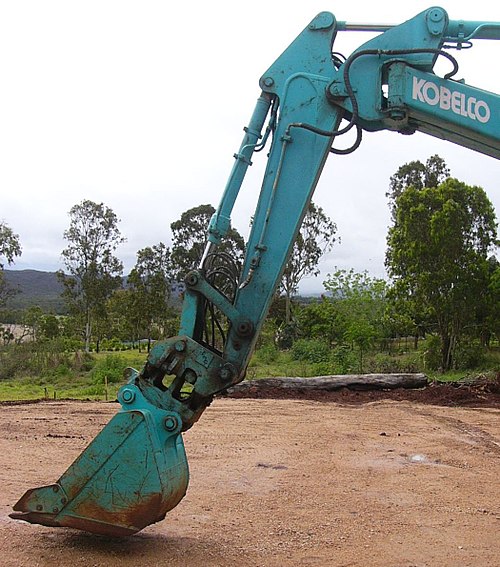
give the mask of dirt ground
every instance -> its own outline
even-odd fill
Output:
[[[296,399],[217,399],[184,438],[191,471],[190,487],[184,501],[161,522],[130,538],[112,539],[64,528],[48,528],[9,519],[12,506],[26,489],[55,481],[118,409],[115,403],[63,402],[0,406],[0,565],[5,567],[44,566],[126,567],[130,565],[209,566],[278,566],[483,567],[500,565],[500,408],[498,395],[482,391],[473,398],[435,392],[427,397],[405,392],[345,392],[320,400]]]

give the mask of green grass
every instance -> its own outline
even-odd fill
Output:
[[[66,372],[58,373],[56,368],[51,376],[37,378],[31,377],[22,377],[0,381],[0,401],[10,401],[48,399],[71,399],[112,400],[116,398],[117,391],[126,381],[120,376],[118,383],[109,381],[106,389],[104,378],[96,382],[96,378],[92,375],[92,371],[76,375]],[[147,353],[135,351],[124,351],[122,352],[104,352],[93,355],[95,362],[94,368],[100,363],[105,362],[107,357],[117,357],[122,362],[123,370],[127,367],[132,367],[140,370],[146,361]],[[105,371],[101,374],[105,376]]]
[[[81,399],[106,400],[105,384],[97,385],[93,384],[91,379],[85,377],[69,378],[65,380],[62,379],[55,381],[49,379],[45,380],[35,380],[29,377],[0,381],[0,401],[36,400],[39,399]],[[117,391],[122,384],[113,383],[108,385],[108,399],[111,400],[115,399]]]
[[[122,377],[122,372],[127,366],[141,370],[147,358],[147,353],[132,350],[117,352],[103,352],[93,355],[93,370],[76,374],[65,367],[55,368],[51,375],[46,377],[20,377],[13,379],[0,380],[0,401],[34,400],[39,399],[69,399],[115,400],[118,389],[126,382]],[[257,350],[251,361],[247,374],[248,379],[284,376],[299,376],[306,377],[340,373],[331,363],[310,363],[306,361],[294,360],[290,352],[277,350],[272,347],[267,346]],[[494,373],[500,371],[500,349],[496,348],[490,351],[480,368],[473,370],[454,371],[444,374],[434,371],[428,371],[417,368],[413,371],[424,371],[432,381],[451,382],[473,377],[483,374]],[[405,371],[406,360],[411,361],[414,353],[393,356],[373,354],[364,358],[364,372],[386,372]],[[109,379],[106,393],[104,375]]]

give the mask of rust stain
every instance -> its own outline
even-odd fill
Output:
[[[107,509],[102,507],[96,502],[92,500],[83,501],[71,511],[71,515],[61,518],[61,525],[80,529],[98,534],[120,536],[133,534],[147,526],[164,518],[166,512],[162,512],[162,494],[154,494],[138,501],[132,506],[125,508]]]

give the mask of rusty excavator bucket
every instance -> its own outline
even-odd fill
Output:
[[[70,527],[108,536],[122,536],[134,534],[148,525],[162,520],[167,512],[176,506],[186,493],[189,477],[188,466],[181,433],[181,420],[176,412],[162,410],[148,403],[137,387],[130,385],[121,390],[118,397],[123,407],[60,478],[55,484],[28,490],[15,505],[11,517],[48,526]]]

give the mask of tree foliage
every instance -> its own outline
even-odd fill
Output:
[[[411,187],[417,190],[425,188],[437,187],[442,182],[450,176],[450,171],[445,162],[440,156],[436,154],[428,158],[425,164],[418,160],[412,161],[400,167],[396,173],[390,177],[390,182],[389,191],[386,195],[389,199],[392,212],[394,218],[396,202],[398,198],[406,188]]]
[[[16,293],[7,283],[3,272],[4,265],[2,260],[6,261],[9,265],[14,262],[14,258],[21,255],[22,251],[18,235],[14,233],[12,229],[4,222],[0,222],[0,307],[3,307],[9,297]]]
[[[151,339],[155,328],[162,335],[165,331],[165,327],[171,311],[169,306],[170,290],[172,278],[169,248],[161,242],[158,244],[138,251],[136,264],[128,277],[128,283],[132,292],[132,308],[139,323],[149,340]]]
[[[0,260],[4,258],[10,266],[14,262],[14,258],[21,255],[22,250],[20,245],[19,236],[13,232],[13,230],[4,222],[0,222]],[[0,269],[3,269],[3,263],[0,261]]]
[[[363,355],[375,340],[382,337],[384,327],[383,322],[385,313],[387,284],[383,279],[371,277],[366,270],[360,274],[352,269],[348,270],[341,269],[328,276],[324,283],[325,289],[331,293],[331,300],[337,312],[337,321],[341,342],[356,345],[359,355],[359,371],[363,372]]]
[[[121,286],[123,266],[121,262],[114,254],[115,250],[124,240],[118,227],[119,220],[113,210],[101,203],[99,204],[89,200],[85,200],[70,209],[70,226],[63,234],[69,245],[61,252],[68,274],[60,272],[59,276],[65,288],[64,295],[71,310],[83,316],[84,328],[85,350],[89,351],[93,324],[100,318],[105,318],[106,302],[113,292]]]
[[[455,179],[449,178],[437,187],[405,187],[394,201],[394,225],[389,229],[386,262],[388,271],[394,282],[394,294],[400,298],[406,298],[414,304],[414,312],[429,309],[441,339],[441,365],[443,370],[449,370],[453,364],[453,355],[466,324],[473,320],[480,298],[488,289],[487,258],[496,238],[496,223],[494,209],[483,189],[466,185]]]
[[[189,271],[198,267],[202,258],[207,242],[207,231],[210,220],[215,211],[211,204],[197,206],[185,211],[177,221],[171,223],[172,237],[172,243],[171,260],[174,278],[179,281],[183,280],[185,276]],[[230,228],[226,237],[222,240],[219,251],[228,253],[237,264],[241,263],[245,249],[244,239],[235,228]]]
[[[320,274],[318,267],[321,257],[332,248],[336,239],[337,226],[325,213],[323,209],[311,202],[309,206],[294,244],[293,249],[282,276],[281,286],[286,299],[286,324],[291,323],[291,304],[292,296],[297,293],[299,284],[303,278]]]

